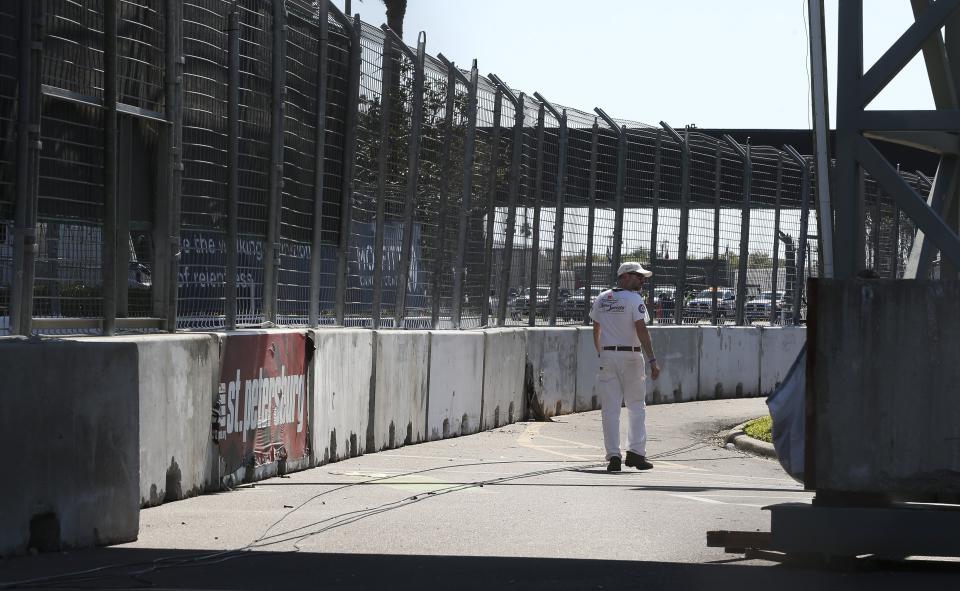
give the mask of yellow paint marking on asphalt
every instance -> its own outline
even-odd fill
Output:
[[[537,445],[533,443],[534,438],[540,437],[547,438],[546,436],[540,436],[540,432],[546,423],[532,423],[527,425],[525,429],[517,438],[516,442],[522,447],[570,459],[581,461],[589,461],[594,458],[577,455],[569,454],[551,449],[549,447]]]
[[[539,433],[545,423],[529,423],[522,433],[516,439],[517,443],[525,446],[532,443],[532,438],[539,436]]]
[[[604,448],[594,445],[587,444],[565,439],[544,435],[540,435],[540,437],[547,439],[564,443],[568,443],[572,445],[577,448],[590,449],[595,449],[600,450]]]

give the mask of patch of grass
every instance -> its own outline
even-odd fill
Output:
[[[744,432],[749,436],[765,442],[772,443],[772,417],[766,416],[748,421],[744,427]]]

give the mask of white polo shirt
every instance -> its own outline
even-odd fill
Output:
[[[594,300],[589,317],[601,327],[600,342],[601,347],[612,346],[629,346],[637,347],[642,346],[636,333],[636,321],[643,320],[649,324],[650,319],[647,309],[642,297],[639,293],[618,288],[614,288],[603,292]]]

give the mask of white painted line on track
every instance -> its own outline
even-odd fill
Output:
[[[761,508],[766,505],[762,505],[742,503],[725,502],[694,495],[670,494],[670,496],[683,499],[696,501],[709,504],[729,505],[756,508]]]

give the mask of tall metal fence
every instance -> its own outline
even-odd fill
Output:
[[[788,146],[755,146],[661,123],[653,126],[553,104],[538,93],[525,94],[499,79],[427,54],[423,36],[410,48],[391,32],[343,15],[331,4],[301,0],[11,0],[0,7],[0,334],[147,331],[286,325],[335,325],[432,328],[581,323],[596,290],[611,284],[621,261],[637,260],[655,271],[646,291],[655,322],[803,322],[805,278],[818,274],[819,255],[810,161]],[[915,231],[913,225],[867,178],[867,265],[887,277],[901,277]],[[921,190],[930,182],[920,174],[902,175]]]

